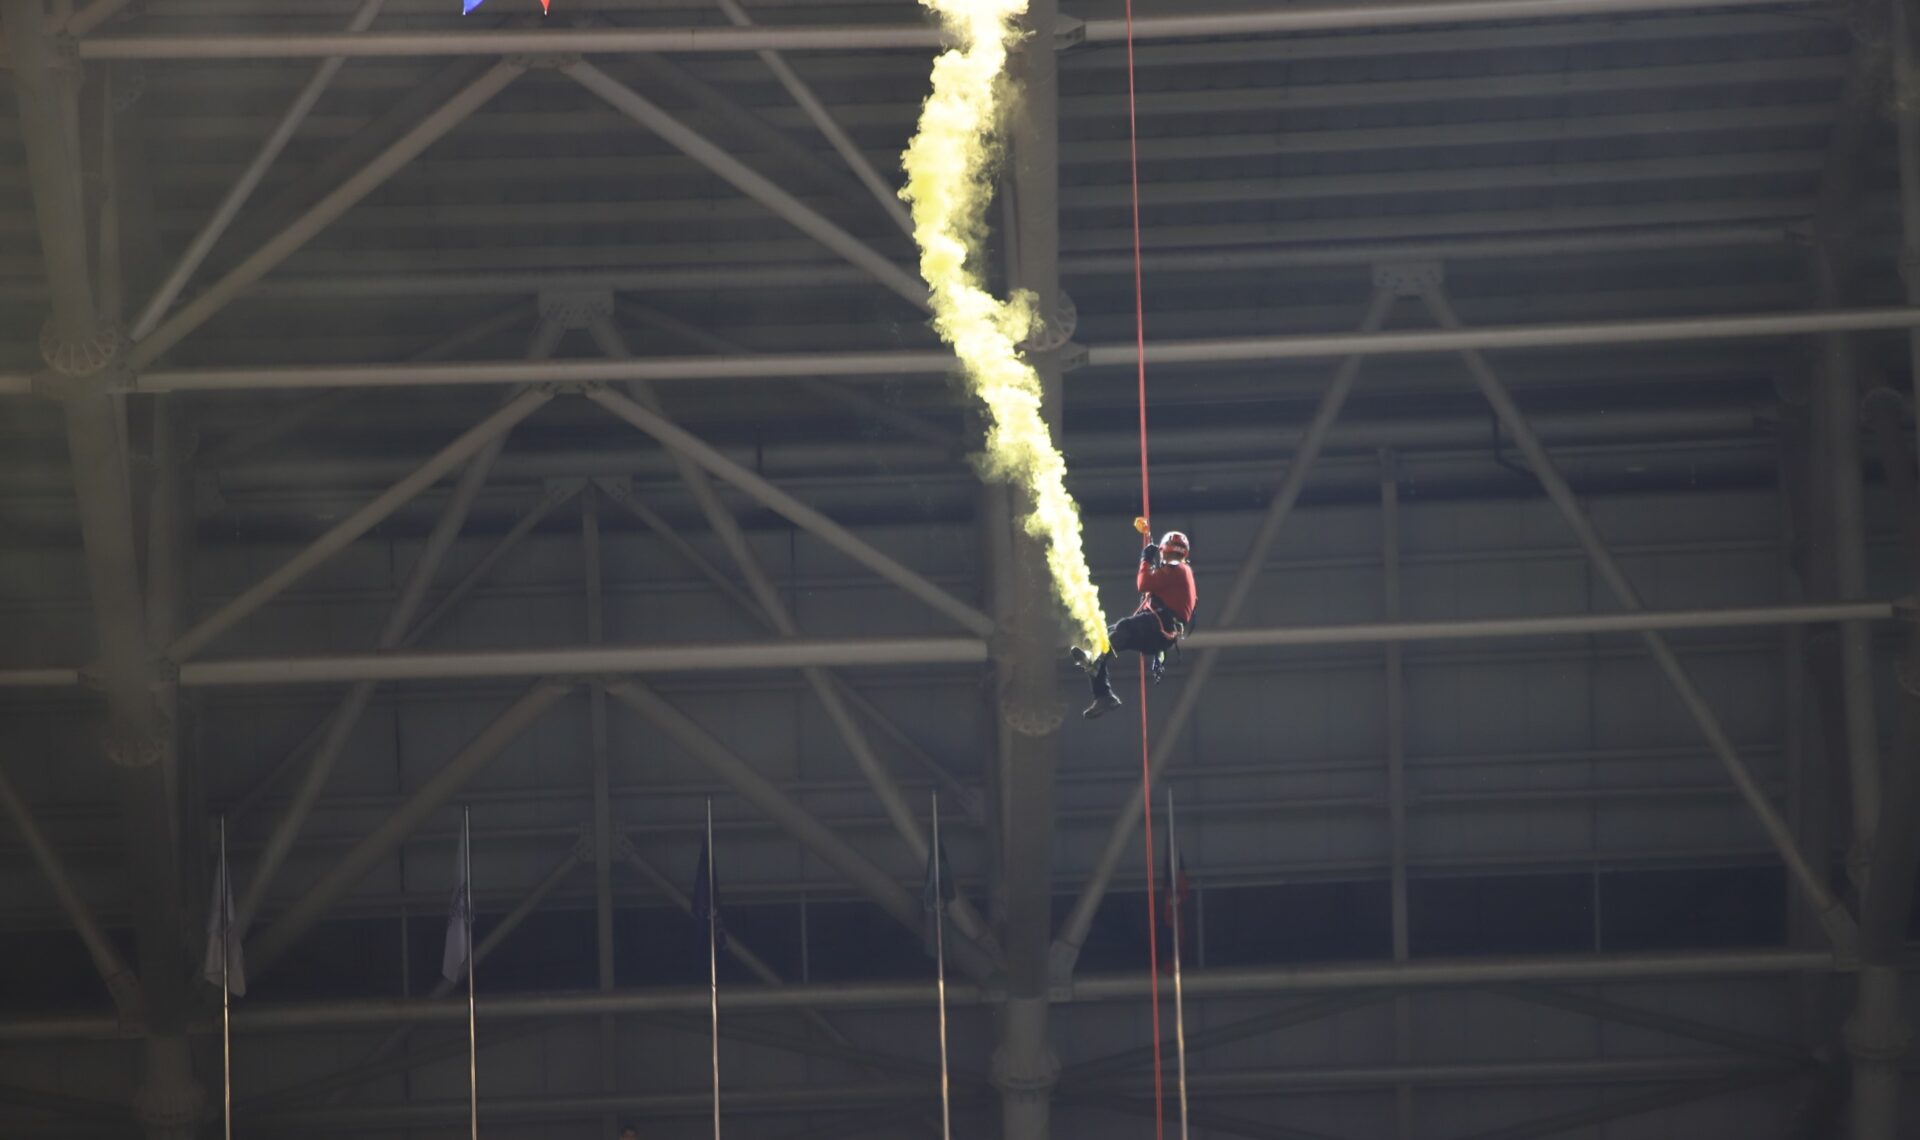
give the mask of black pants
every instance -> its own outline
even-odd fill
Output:
[[[1157,615],[1151,612],[1141,612],[1116,622],[1109,627],[1110,651],[1098,660],[1096,672],[1091,679],[1092,692],[1097,697],[1110,691],[1109,666],[1117,653],[1130,651],[1138,652],[1145,656],[1156,655],[1172,647],[1174,642],[1164,631]]]

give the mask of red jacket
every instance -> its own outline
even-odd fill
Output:
[[[1155,603],[1183,623],[1191,623],[1197,599],[1194,575],[1188,563],[1167,564],[1159,560],[1156,547],[1150,545],[1144,549],[1136,580],[1137,588],[1142,597],[1142,611]]]

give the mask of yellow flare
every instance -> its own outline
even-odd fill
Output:
[[[988,476],[1025,489],[1033,510],[1021,521],[1028,534],[1043,542],[1055,592],[1084,642],[1097,653],[1108,650],[1105,621],[1083,553],[1079,509],[1065,486],[1066,466],[1043,417],[1041,379],[1016,348],[1036,322],[1031,296],[1023,293],[1003,302],[986,291],[974,261],[992,194],[992,171],[1000,152],[996,126],[1005,89],[1004,68],[1027,0],[921,0],[940,20],[957,45],[934,60],[931,91],[902,162],[909,180],[901,195],[911,206],[922,276],[929,285],[935,330],[956,350],[970,389],[989,411],[982,470]]]

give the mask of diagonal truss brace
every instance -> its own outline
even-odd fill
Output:
[[[1847,956],[1855,950],[1858,931],[1853,917],[1801,851],[1791,829],[1739,755],[1721,723],[1664,637],[1651,629],[1640,634],[1661,672],[1665,675],[1811,905],[1837,952]],[[1504,384],[1477,349],[1461,353],[1463,361],[1502,424],[1532,468],[1533,474],[1563,517],[1596,570],[1623,609],[1636,612],[1644,608],[1632,584],[1581,507],[1575,495]],[[1436,272],[1420,283],[1421,298],[1437,323],[1450,331],[1462,328]]]

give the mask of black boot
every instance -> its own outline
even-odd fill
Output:
[[[1075,666],[1090,676],[1096,674],[1098,667],[1098,661],[1078,645],[1070,647],[1070,657]]]
[[[1089,720],[1096,719],[1115,709],[1122,707],[1122,702],[1109,684],[1096,683],[1093,692],[1093,701],[1083,712],[1083,717]]]

